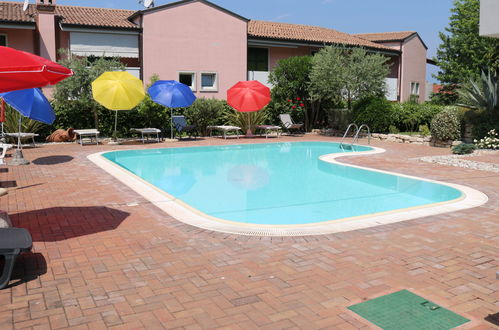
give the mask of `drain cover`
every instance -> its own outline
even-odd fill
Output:
[[[402,329],[406,330],[413,329],[451,329],[461,325],[469,321],[469,320],[444,308],[406,290],[402,290],[397,292],[366,301],[349,307],[348,308],[365,319],[384,329]]]

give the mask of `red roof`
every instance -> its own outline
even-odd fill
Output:
[[[342,44],[355,46],[359,46],[377,49],[381,49],[393,51],[391,48],[381,45],[372,42],[355,36],[332,29],[315,26],[304,25],[284,23],[271,22],[255,20],[251,20],[248,24],[248,37],[255,37],[275,39],[311,42],[321,44]]]
[[[362,38],[366,40],[373,41],[373,42],[390,41],[402,41],[415,34],[417,32],[413,31],[402,31],[400,32],[390,32],[376,33],[372,33],[354,34],[354,36]]]
[[[252,20],[248,22],[248,37],[295,41],[318,44],[339,44],[364,47],[375,49],[394,51],[393,49],[370,41],[366,36],[372,34],[365,34],[361,37],[345,33],[332,29],[322,27],[294,24],[271,22],[256,20]],[[93,27],[114,28],[136,29],[139,27],[130,21],[129,17],[138,12],[129,10],[98,8],[73,6],[57,5],[54,13],[62,18],[61,24]],[[22,12],[22,3],[10,2],[0,2],[0,21],[22,23],[34,23],[37,12],[35,5],[30,5],[26,12]],[[400,32],[394,33],[399,36]]]
[[[116,9],[98,8],[88,7],[70,6],[57,5],[54,13],[62,18],[62,24],[89,26],[96,27],[123,28],[136,28],[138,27],[127,19],[132,15],[135,11]],[[0,2],[0,21],[23,23],[33,23],[37,13],[35,5],[29,5],[28,10],[23,12],[22,7],[22,3],[8,2]]]

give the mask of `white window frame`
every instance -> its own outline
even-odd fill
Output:
[[[192,77],[192,84],[193,85],[189,86],[194,93],[197,89],[196,88],[197,84],[197,80],[196,76],[197,76],[195,71],[178,71],[178,80],[180,83],[180,75],[191,75]]]
[[[410,85],[410,94],[413,95],[418,95],[419,97],[420,93],[420,83],[418,82],[411,82]],[[414,88],[413,87],[413,86],[417,86],[416,91],[416,93],[413,93]]]
[[[200,78],[199,81],[199,90],[202,92],[218,92],[219,78],[218,72],[210,71],[203,71],[199,73]],[[215,79],[213,87],[203,87],[202,84],[202,78],[203,74],[215,75]]]
[[[0,36],[4,36],[5,38],[5,46],[8,47],[8,35],[3,33],[0,33]]]

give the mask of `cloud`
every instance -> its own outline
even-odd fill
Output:
[[[325,5],[333,2],[335,0],[322,0],[321,3],[321,4]]]

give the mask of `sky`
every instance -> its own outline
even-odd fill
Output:
[[[362,33],[400,31],[417,31],[428,48],[428,58],[435,56],[440,40],[438,33],[443,32],[448,23],[453,0],[211,0],[209,1],[249,19],[255,19],[280,22],[321,26],[349,33]],[[57,4],[96,7],[101,7],[138,10],[144,8],[135,0],[57,0]],[[427,80],[434,82],[431,74],[437,72],[437,68],[428,65]],[[171,0],[155,0],[156,7],[173,1]],[[36,0],[30,0],[32,4]]]

